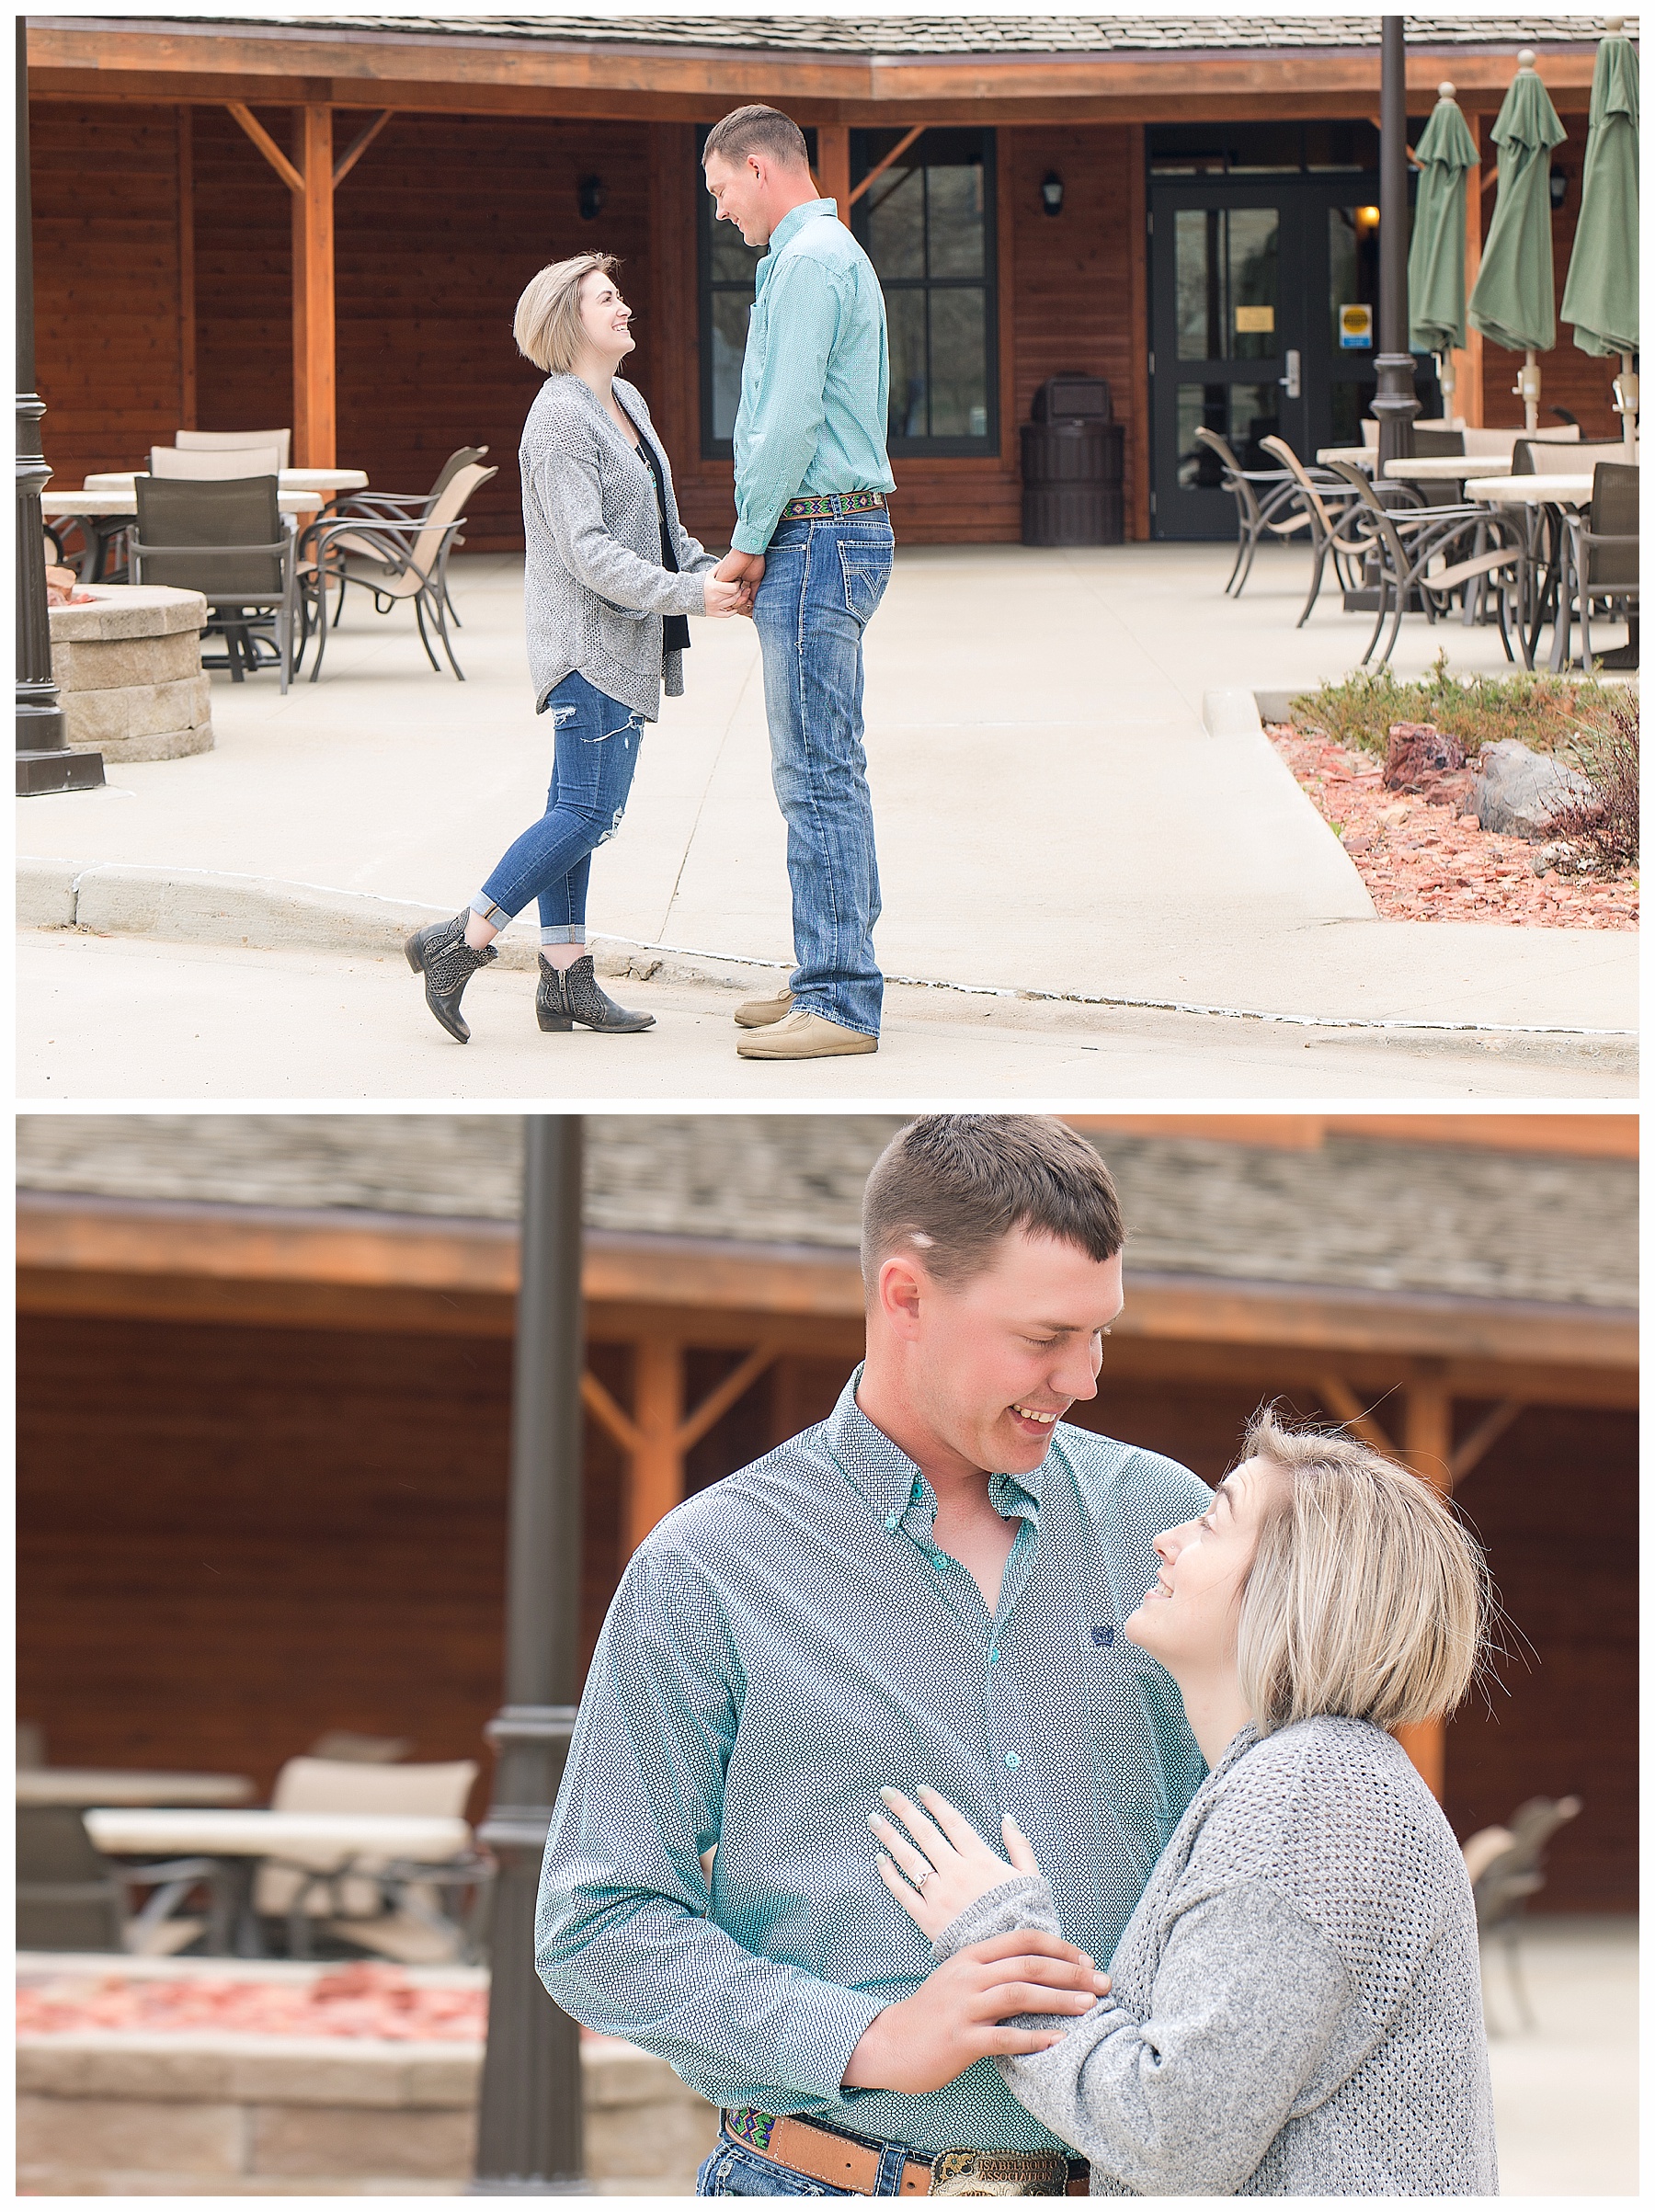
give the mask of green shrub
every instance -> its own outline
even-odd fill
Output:
[[[1290,709],[1295,728],[1319,731],[1336,741],[1385,757],[1389,725],[1400,722],[1431,723],[1456,737],[1469,757],[1497,740],[1514,736],[1536,750],[1562,754],[1590,772],[1592,729],[1612,722],[1617,709],[1637,715],[1637,690],[1589,678],[1522,671],[1501,677],[1451,675],[1444,649],[1423,679],[1403,682],[1388,668],[1361,672],[1293,699]]]

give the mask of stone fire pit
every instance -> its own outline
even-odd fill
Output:
[[[160,586],[81,586],[91,603],[51,607],[49,615],[53,676],[59,688],[71,748],[100,751],[109,765],[172,759],[213,747],[209,679],[201,668],[200,633],[208,616],[208,603],[201,594]]]

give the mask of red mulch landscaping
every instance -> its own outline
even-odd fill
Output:
[[[1539,849],[1517,838],[1480,830],[1474,816],[1455,814],[1466,774],[1422,778],[1436,786],[1428,794],[1385,790],[1381,765],[1372,755],[1283,724],[1270,724],[1268,737],[1322,815],[1339,833],[1382,918],[1477,920],[1540,927],[1636,929],[1639,918],[1637,877],[1603,878],[1535,872]]]
[[[354,1962],[302,1984],[233,1979],[160,1979],[65,1976],[17,1990],[17,2024],[18,2034],[66,2034],[96,2030],[157,2033],[211,2030],[242,2034],[365,2037],[398,2041],[478,2041],[485,2035],[487,1990],[418,1987],[395,1966]]]

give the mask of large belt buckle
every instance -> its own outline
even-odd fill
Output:
[[[942,2151],[932,2160],[930,2195],[958,2196],[1061,2196],[1067,2194],[1068,2175],[1067,2158],[1057,2154],[958,2149]]]

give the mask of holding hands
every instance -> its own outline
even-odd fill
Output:
[[[888,1809],[895,1813],[910,1833],[905,1836],[887,1818],[870,1814],[870,1826],[885,1848],[877,1862],[886,1886],[928,1937],[934,1941],[966,1907],[1018,1873],[1039,1874],[1030,1844],[1009,1815],[1003,1819],[1002,1830],[1010,1863],[999,1857],[984,1842],[963,1815],[934,1790],[922,1787],[919,1792],[931,1819],[902,1793],[885,1787],[880,1794]]]
[[[706,612],[710,615],[739,614],[751,617],[754,596],[766,570],[764,554],[747,553],[731,549],[706,580]]]

